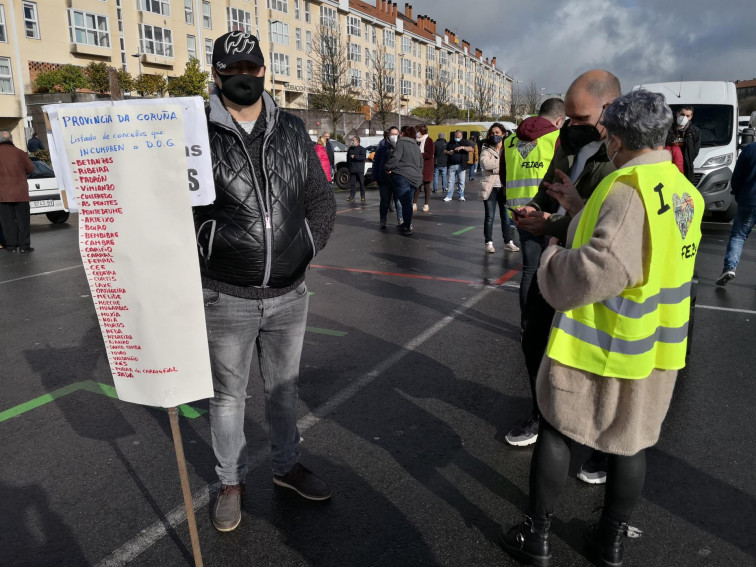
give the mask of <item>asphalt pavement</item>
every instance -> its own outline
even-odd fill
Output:
[[[482,232],[483,206],[477,199],[477,181],[469,185],[466,202],[443,203],[443,193],[433,194],[430,213],[416,213],[412,237],[399,236],[394,226],[378,229],[378,191],[370,187],[366,205],[345,202],[346,192],[336,192],[338,215],[333,237],[309,268],[310,309],[300,377],[300,421],[302,462],[330,482],[334,495],[328,503],[310,503],[273,485],[269,466],[259,371],[252,365],[246,424],[251,464],[240,527],[222,535],[212,528],[208,509],[218,489],[205,399],[187,404],[180,421],[205,566],[426,566],[517,565],[498,547],[499,528],[519,521],[525,506],[531,448],[512,448],[503,441],[507,430],[530,410],[529,391],[520,347],[518,294],[520,255],[504,251],[497,217],[494,254],[485,254]],[[118,401],[79,253],[76,214],[66,224],[52,225],[43,217],[32,218],[32,254],[0,254],[0,565],[128,565],[172,567],[193,563],[167,412]],[[627,541],[626,566],[756,566],[756,441],[753,334],[756,317],[756,250],[747,242],[736,279],[722,290],[713,285],[722,265],[730,225],[706,222],[696,265],[700,277],[692,350],[688,367],[681,373],[659,444],[648,451],[647,483],[631,523],[643,531],[642,538]],[[583,529],[598,517],[604,488],[581,483],[574,476],[588,449],[575,446],[567,486],[557,506],[552,538],[555,565],[588,566]]]

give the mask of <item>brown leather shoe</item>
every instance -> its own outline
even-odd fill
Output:
[[[244,484],[238,484],[236,485],[221,485],[221,490],[218,495],[212,513],[212,522],[215,528],[221,532],[228,532],[234,530],[239,524],[241,520],[241,498],[245,490]]]

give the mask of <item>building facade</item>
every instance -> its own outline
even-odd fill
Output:
[[[243,30],[259,37],[266,53],[267,87],[282,107],[308,108],[313,82],[313,45],[323,24],[338,29],[348,54],[350,80],[357,96],[370,110],[375,55],[381,52],[386,66],[395,73],[389,87],[397,95],[395,109],[404,114],[429,103],[429,89],[438,72],[450,84],[449,101],[463,109],[474,107],[475,93],[484,87],[489,94],[491,115],[502,115],[509,111],[512,79],[496,66],[496,57],[483,59],[483,53],[449,31],[437,32],[435,20],[427,16],[415,16],[409,3],[401,13],[395,3],[378,0],[376,5],[356,0],[0,0],[0,129],[12,130],[17,138],[25,139],[31,133],[25,96],[33,92],[33,83],[38,74],[68,63],[84,67],[91,61],[102,62],[133,74],[160,74],[169,79],[182,75],[189,58],[196,57],[204,70],[210,71],[213,40],[230,30]]]

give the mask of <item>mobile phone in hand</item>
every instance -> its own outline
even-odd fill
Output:
[[[521,218],[525,218],[527,215],[512,207],[507,206],[506,208],[511,211],[514,215]]]

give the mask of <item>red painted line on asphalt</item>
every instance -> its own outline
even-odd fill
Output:
[[[521,266],[517,269],[513,269],[503,275],[497,280],[495,281],[495,285],[501,285],[509,280],[520,271]]]
[[[352,273],[360,273],[393,277],[401,277],[415,279],[428,280],[479,285],[484,282],[470,280],[466,280],[453,278],[437,277],[419,274],[411,274],[391,272],[372,270],[310,264],[311,269],[312,268],[351,272]],[[512,278],[520,270],[511,270],[495,281],[495,285],[500,285]]]

